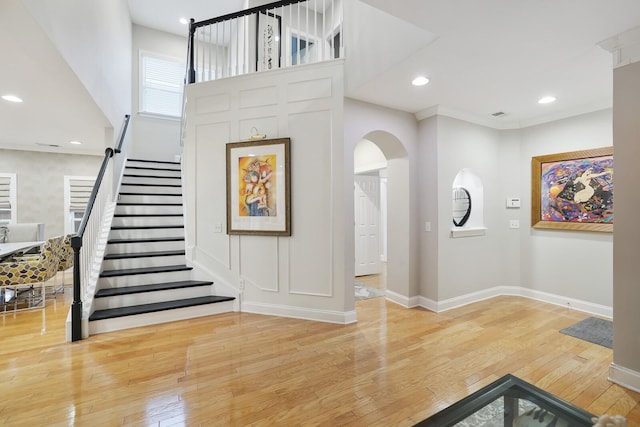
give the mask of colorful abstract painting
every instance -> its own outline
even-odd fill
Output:
[[[589,223],[613,223],[614,218],[613,203],[613,159],[611,155],[602,157],[572,160],[543,164],[541,174],[541,220],[546,221],[578,222]]]

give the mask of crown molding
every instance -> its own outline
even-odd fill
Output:
[[[637,27],[624,32],[604,40],[597,45],[613,54],[613,69],[640,61],[640,27]]]

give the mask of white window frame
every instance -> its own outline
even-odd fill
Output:
[[[285,62],[286,66],[293,66],[293,62],[292,47],[293,47],[292,38],[296,37],[299,39],[304,39],[307,43],[312,42],[316,50],[313,51],[313,58],[309,57],[307,59],[304,63],[297,63],[296,65],[303,65],[318,62],[322,55],[322,51],[324,47],[322,39],[319,36],[302,31],[291,27],[287,27],[285,49]]]
[[[75,214],[79,211],[71,210],[71,181],[89,181],[93,184],[96,180],[96,176],[64,176],[64,226],[65,234],[71,234],[76,233],[76,223],[78,223],[82,220],[82,216],[79,217]]]
[[[138,88],[138,113],[143,116],[173,120],[180,120],[182,113],[182,105],[184,86],[184,76],[186,69],[186,65],[184,61],[178,58],[162,55],[152,52],[143,50],[139,50],[138,61]],[[169,62],[170,62],[180,65],[181,71],[181,79],[179,83],[175,82],[176,91],[180,96],[180,104],[178,107],[178,115],[163,114],[155,111],[148,111],[145,108],[145,94],[146,83],[144,61],[146,57]]]
[[[0,177],[8,177],[10,181],[10,185],[9,189],[10,193],[9,198],[11,208],[10,209],[10,217],[9,221],[0,219],[0,224],[11,224],[17,222],[17,175],[14,173],[0,173]]]

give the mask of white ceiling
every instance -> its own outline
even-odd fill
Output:
[[[366,62],[362,57],[375,58],[378,64],[365,72],[367,79],[348,86],[347,96],[413,113],[422,119],[437,112],[499,128],[518,128],[609,107],[612,103],[612,55],[598,46],[599,42],[640,25],[640,0],[377,0],[346,0],[350,6],[356,3],[356,11],[348,24],[360,38],[353,44],[347,40],[347,72]],[[187,29],[175,23],[180,16],[204,19],[237,10],[244,0],[128,0],[133,21],[149,27],[184,35]],[[368,32],[375,38],[382,34],[388,41],[386,51],[381,44],[367,44],[362,35]],[[432,80],[427,86],[416,88],[409,83],[417,74],[424,74]],[[536,102],[542,95],[555,95],[558,101],[550,105],[540,105]],[[380,61],[382,50],[395,59],[391,64]],[[505,112],[499,119],[491,115],[497,112]]]
[[[55,48],[49,38],[20,1],[0,0],[0,50],[2,57],[0,64],[0,95],[12,94],[20,96],[24,102],[15,104],[0,99],[0,148],[67,153],[97,154],[105,152],[105,129],[111,125],[84,87]],[[84,142],[79,146],[69,144],[72,140]]]
[[[437,112],[498,128],[517,128],[608,107],[612,104],[612,55],[598,46],[599,42],[640,25],[640,0],[353,0],[344,0],[357,11],[345,25],[345,35],[357,34],[359,40],[347,41],[347,93],[350,97],[413,113],[422,119]],[[22,104],[10,104],[0,99],[0,147],[69,152],[103,152],[104,129],[108,122],[58,53],[53,52],[51,42],[24,10],[14,10],[19,2],[2,0],[0,4],[0,48],[4,57],[0,67],[0,94],[19,92],[26,101]],[[178,23],[180,17],[202,20],[239,10],[246,4],[245,0],[127,0],[133,23],[186,36],[188,28]],[[427,75],[432,81],[426,86],[417,89],[409,83],[418,74]],[[554,94],[559,100],[551,105],[537,105],[537,98],[548,94]],[[95,146],[69,146],[68,140],[99,141]],[[506,114],[496,119],[490,115],[499,111]],[[60,145],[55,149],[35,144]],[[379,60],[385,51],[388,60]],[[362,64],[375,64],[365,69]]]

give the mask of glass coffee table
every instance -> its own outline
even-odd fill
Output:
[[[591,419],[593,415],[510,374],[508,374],[443,410],[420,422],[416,426],[430,426],[437,427],[462,426],[506,427],[527,426],[550,427],[584,426],[589,427],[593,426]]]

